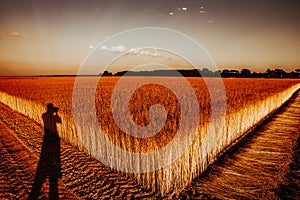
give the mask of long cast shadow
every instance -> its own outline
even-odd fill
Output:
[[[50,184],[49,195],[49,199],[59,199],[58,186],[58,179],[62,177],[61,171],[60,152],[60,140],[57,129],[57,123],[61,123],[61,119],[58,113],[58,108],[54,107],[52,103],[47,104],[47,111],[41,115],[44,123],[44,133],[42,147],[39,161],[34,181],[30,195],[28,199],[38,199],[43,183],[48,176]]]

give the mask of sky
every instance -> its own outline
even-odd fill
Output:
[[[34,75],[57,74],[76,74],[80,66],[88,55],[98,46],[98,50],[119,54],[125,51],[134,51],[120,43],[113,46],[98,45],[103,41],[123,31],[135,28],[148,27],[161,27],[175,30],[187,35],[202,45],[209,54],[219,69],[229,68],[236,69],[248,68],[254,71],[264,71],[268,68],[280,68],[290,71],[300,67],[300,2],[296,0],[185,0],[114,0],[107,1],[101,0],[65,0],[61,1],[55,0],[0,0],[0,75]],[[177,60],[166,56],[159,56],[165,53],[146,50],[132,53],[115,67],[114,71],[126,69],[130,60],[134,60],[136,56],[145,57],[147,61],[157,58],[166,60],[168,65],[176,65]],[[131,37],[130,42],[134,44],[135,40]],[[181,44],[177,44],[179,49]],[[194,55],[196,59],[198,55]]]

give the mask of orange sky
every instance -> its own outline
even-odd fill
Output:
[[[300,14],[298,1],[290,0],[247,0],[243,1],[235,0],[220,1],[214,0],[207,1],[189,0],[170,0],[150,1],[138,0],[119,1],[115,0],[109,1],[65,1],[3,0],[0,3],[0,75],[26,75],[49,74],[75,74],[80,65],[88,54],[98,44],[105,39],[119,32],[138,27],[155,26],[173,29],[188,35],[194,39],[206,49],[220,69],[227,67],[239,69],[246,67],[256,71],[264,71],[268,68],[279,67],[289,71],[300,67]],[[126,66],[119,66],[115,70],[122,69]],[[136,42],[133,37],[132,43]]]

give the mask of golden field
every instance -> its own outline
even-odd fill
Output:
[[[186,113],[181,113],[180,105],[175,94],[164,86],[150,83],[139,88],[132,94],[128,105],[132,121],[141,126],[145,126],[152,123],[149,117],[149,110],[152,105],[159,104],[165,108],[166,116],[166,121],[162,129],[154,137],[142,138],[134,137],[123,131],[117,124],[112,113],[111,103],[111,97],[119,77],[103,77],[99,80],[95,97],[86,96],[83,91],[79,98],[84,102],[86,98],[94,98],[98,120],[101,127],[100,131],[89,125],[89,113],[85,113],[85,108],[78,108],[81,116],[87,124],[76,127],[74,123],[72,109],[73,87],[76,77],[42,77],[40,78],[22,78],[0,79],[0,101],[17,111],[41,123],[41,115],[45,110],[45,105],[50,102],[59,107],[63,121],[60,131],[61,137],[66,141],[89,153],[96,158],[117,158],[112,161],[115,165],[130,169],[137,165],[141,168],[149,169],[147,173],[133,173],[139,182],[159,193],[163,194],[178,190],[190,183],[192,179],[198,176],[205,170],[207,166],[215,160],[220,152],[249,129],[286,101],[300,86],[300,80],[270,79],[223,79],[226,95],[226,112],[224,116],[221,112],[212,118],[212,108],[210,95],[205,83],[209,82],[213,85],[215,78],[187,78],[195,93],[199,104],[200,117],[196,135],[189,149],[183,151],[182,155],[168,166],[157,170],[153,171],[151,165],[155,165],[155,160],[169,158],[160,158],[155,153],[145,164],[144,160],[134,164],[129,156],[118,160],[118,152],[115,148],[119,147],[127,152],[136,153],[151,153],[157,151],[167,145],[174,139],[181,125],[181,118]],[[89,90],[89,83],[97,81],[97,77],[80,77],[83,84],[81,88]],[[125,77],[125,88],[138,83],[142,77]],[[116,147],[113,148],[101,144],[103,138],[98,135],[103,132]],[[162,79],[167,81],[182,90],[181,86],[177,84],[177,78],[156,77],[155,79]],[[216,86],[210,90],[218,94],[220,89]],[[215,137],[206,141],[207,136],[212,133]],[[186,135],[191,134],[186,129]],[[177,147],[181,148],[179,142]],[[215,103],[214,107],[219,106]],[[222,104],[222,98],[219,103]]]

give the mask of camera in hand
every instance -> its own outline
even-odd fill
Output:
[[[56,112],[58,112],[59,108],[57,107],[53,107],[53,111]]]

